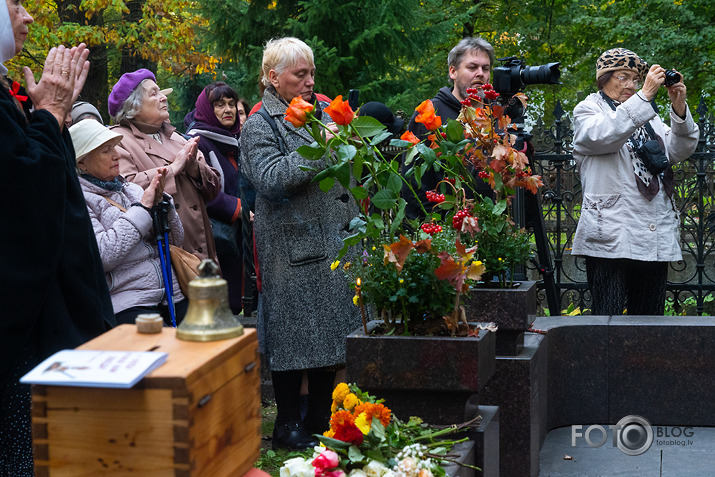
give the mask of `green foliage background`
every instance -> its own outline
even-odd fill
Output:
[[[199,0],[201,13],[208,19],[210,26],[204,33],[202,46],[222,59],[216,77],[225,76],[236,90],[252,102],[259,101],[258,79],[263,45],[271,38],[295,36],[304,40],[314,49],[316,60],[316,90],[329,96],[344,95],[352,88],[360,89],[360,103],[377,100],[410,116],[417,104],[434,95],[438,88],[447,84],[447,52],[464,36],[481,35],[495,46],[497,57],[522,56],[528,65],[538,65],[553,61],[561,61],[563,86],[530,85],[526,91],[532,100],[530,114],[546,114],[546,121],[558,98],[568,113],[588,93],[595,91],[595,61],[604,50],[615,47],[631,48],[650,63],[677,69],[685,75],[691,109],[695,109],[702,95],[712,110],[715,81],[715,3],[710,0],[521,0],[487,0],[472,2],[449,0],[369,0],[338,2],[327,0],[255,0],[251,1]],[[657,101],[667,105],[667,94],[662,90]],[[178,81],[188,87],[197,80],[184,78]]]

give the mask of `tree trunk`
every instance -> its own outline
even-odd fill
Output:
[[[121,56],[120,75],[128,72],[132,72],[142,68],[146,68],[156,74],[157,66],[155,62],[142,58],[136,49],[129,47],[124,47],[121,52]],[[146,0],[128,0],[125,3],[129,11],[124,17],[124,21],[130,23],[139,23],[142,17],[142,6]],[[141,37],[139,43],[142,43],[143,39]]]

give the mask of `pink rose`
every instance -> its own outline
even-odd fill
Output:
[[[346,477],[346,475],[344,471],[338,469],[338,470],[329,471],[324,473],[324,477]]]
[[[312,464],[316,469],[316,476],[322,474],[329,475],[325,471],[329,469],[333,469],[339,465],[339,458],[337,453],[331,450],[326,450],[315,458],[313,460]],[[335,476],[328,476],[331,477],[342,477],[335,474]]]

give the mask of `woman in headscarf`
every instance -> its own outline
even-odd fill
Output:
[[[686,103],[686,87],[681,79],[666,87],[671,103],[669,110],[671,127],[664,125],[658,116],[652,101],[666,78],[666,71],[657,64],[650,66],[631,50],[616,48],[604,52],[597,61],[596,77],[599,92],[590,95],[575,107],[574,114],[574,144],[573,155],[580,168],[583,197],[581,214],[574,238],[572,254],[586,257],[587,276],[592,298],[591,312],[595,315],[621,315],[626,306],[629,315],[663,315],[669,262],[683,259],[679,243],[679,215],[673,197],[673,173],[670,166],[687,158],[693,153],[698,142],[699,132]],[[644,153],[644,146],[650,148],[651,154]],[[664,168],[656,168],[660,159]]]
[[[161,202],[164,197],[163,191],[167,172],[163,167],[159,169],[145,191],[136,184],[127,181],[119,175],[119,153],[116,147],[123,136],[108,129],[97,121],[85,120],[69,128],[75,148],[78,173],[99,248],[111,296],[117,324],[134,324],[137,315],[144,313],[160,313],[167,325],[178,325],[186,314],[188,303],[181,292],[175,273],[172,274],[173,305],[175,309],[175,323],[172,322],[157,242],[154,237],[151,209]],[[167,219],[170,226],[169,243],[180,245],[183,239],[183,227],[172,205],[168,211]],[[171,197],[166,195],[171,204]]]
[[[216,82],[205,87],[196,100],[195,109],[185,116],[186,135],[199,137],[199,149],[210,166],[220,172],[221,189],[217,196],[207,205],[223,277],[227,281],[230,307],[236,315],[241,311],[243,263],[242,259],[241,204],[239,197],[239,180],[240,172],[238,138],[241,124],[238,114],[239,98],[233,89],[223,82]]]
[[[262,100],[262,110],[250,116],[241,131],[242,172],[246,175],[256,192],[254,229],[262,282],[257,324],[260,342],[270,369],[277,407],[273,446],[300,449],[312,446],[317,441],[309,435],[327,431],[336,368],[344,364],[346,336],[360,325],[359,309],[352,302],[353,293],[344,277],[330,272],[330,265],[342,247],[351,220],[357,212],[346,190],[337,184],[327,194],[312,180],[316,172],[302,169],[325,167],[324,162],[306,160],[295,149],[313,142],[306,129],[295,127],[284,119],[289,102],[298,95],[315,106],[314,115],[322,121],[331,122],[329,116],[321,109],[328,104],[316,100],[313,91],[315,68],[312,50],[303,42],[292,37],[269,41],[264,50],[262,66],[263,80],[266,86]],[[300,394],[303,371],[307,371],[309,393],[307,413],[303,421],[300,416]]]
[[[220,180],[217,172],[207,165],[202,154],[197,152],[198,137],[187,141],[170,125],[166,94],[167,90],[160,90],[153,73],[144,68],[131,73],[125,73],[114,86],[108,100],[109,111],[116,125],[111,129],[123,136],[120,145],[120,175],[146,189],[159,168],[167,168],[165,191],[171,195],[184,228],[184,249],[202,258],[218,260],[208,215],[205,204],[214,199],[220,190]]]
[[[0,235],[0,290],[2,304],[0,311],[0,476],[34,476],[30,412],[30,386],[18,382],[19,378],[56,351],[76,347],[109,329],[114,323],[111,303],[95,238],[75,169],[75,157],[70,137],[64,126],[64,119],[84,84],[89,66],[86,60],[89,51],[82,45],[69,49],[62,46],[50,49],[38,84],[28,68],[24,68],[27,90],[35,109],[28,120],[22,110],[16,88],[0,79],[0,141],[3,146],[3,172],[0,176],[0,189],[4,206],[0,208],[0,220],[4,232]],[[3,63],[22,51],[32,19],[19,0],[0,0],[0,55]],[[2,65],[2,76],[8,72]]]

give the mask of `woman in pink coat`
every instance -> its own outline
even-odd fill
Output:
[[[175,206],[184,228],[184,249],[202,258],[210,258],[217,261],[216,250],[210,223],[205,204],[215,198],[220,189],[220,180],[217,172],[208,166],[201,153],[197,153],[197,138],[187,141],[170,125],[165,90],[160,90],[153,73],[144,68],[134,72],[124,74],[114,86],[109,97],[109,111],[116,125],[111,129],[123,136],[120,143],[119,173],[128,180],[146,188],[157,173],[158,169],[163,168],[167,170],[165,191],[173,197]]]

